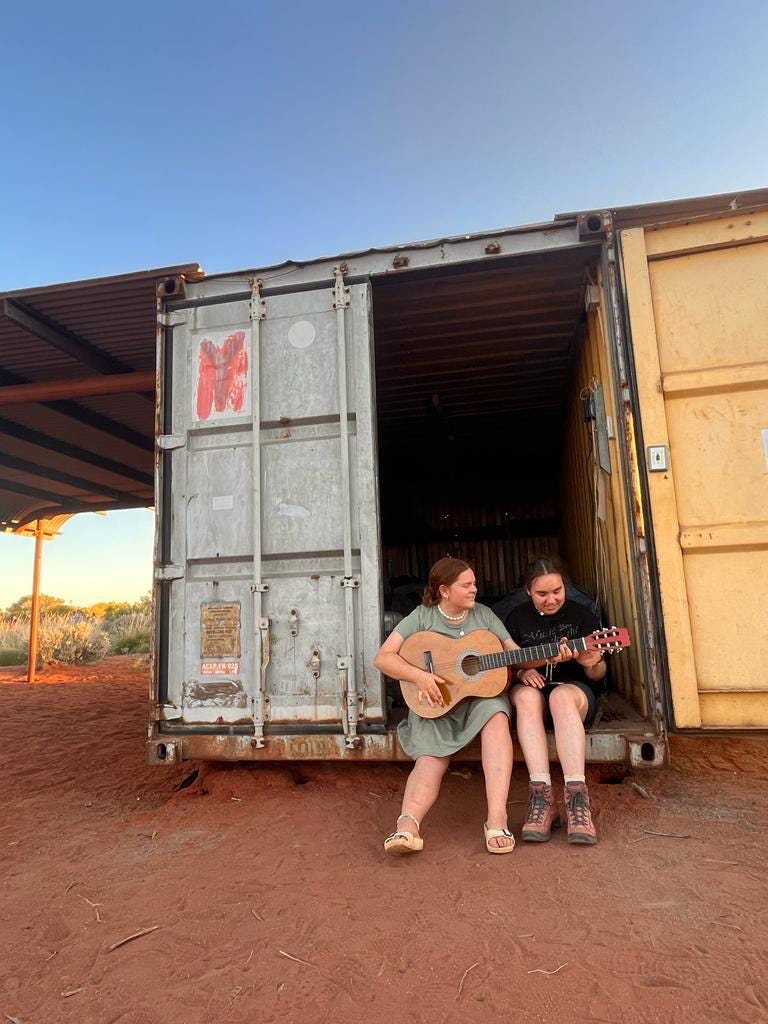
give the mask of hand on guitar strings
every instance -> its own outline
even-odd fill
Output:
[[[547,678],[534,668],[525,668],[519,670],[517,674],[517,681],[524,685],[536,688],[541,689],[547,684]],[[546,660],[546,665],[553,665],[557,663],[569,660],[574,657],[574,653],[568,645],[567,638],[562,638],[560,642],[560,651],[558,656]]]
[[[441,677],[433,673],[422,671],[418,682],[419,692],[418,697],[419,703],[426,702],[429,707],[444,706],[444,700],[438,684],[445,684],[445,680]]]

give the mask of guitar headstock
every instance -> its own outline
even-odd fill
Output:
[[[604,654],[614,653],[632,645],[628,630],[623,627],[608,627],[594,632],[585,638],[587,650],[598,651]]]

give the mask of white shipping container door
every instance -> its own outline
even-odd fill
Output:
[[[345,287],[338,277],[335,285],[260,297],[196,306],[177,313],[173,345],[172,438],[171,560],[180,576],[170,584],[167,699],[188,723],[253,725],[256,736],[269,727],[299,731],[319,725],[353,734],[358,718],[378,724],[384,717],[381,680],[370,664],[380,642],[381,599],[369,285]]]

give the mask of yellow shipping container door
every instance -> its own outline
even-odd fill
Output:
[[[740,213],[728,217],[622,231],[621,242],[650,499],[675,723],[680,728],[768,728],[768,361],[768,212]]]

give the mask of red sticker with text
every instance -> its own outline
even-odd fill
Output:
[[[221,661],[217,662],[202,662],[200,668],[201,674],[206,675],[226,675],[239,674],[240,670],[240,663],[237,661]]]

